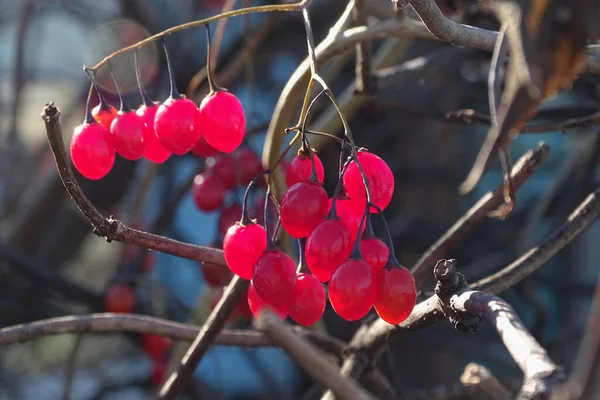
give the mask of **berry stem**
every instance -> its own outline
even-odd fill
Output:
[[[371,214],[370,211],[366,217],[366,224],[365,229],[362,235],[362,239],[371,239],[376,238],[372,225],[372,221]]]
[[[342,175],[346,170],[349,164],[350,160],[348,160],[342,167],[342,169],[332,197],[332,202],[327,219],[338,219],[337,211],[336,207],[338,198],[341,192],[343,185]]]
[[[85,116],[84,121],[87,124],[94,123],[96,122],[92,115],[91,110],[91,101],[92,89],[90,86],[86,103],[86,112]],[[94,88],[96,86],[92,84]]]
[[[348,160],[346,163],[343,162],[345,153],[346,143],[347,145],[346,136],[344,135],[341,141],[341,145],[339,163],[339,168],[338,179],[342,179],[343,172],[345,168],[345,165],[348,164]]]
[[[302,273],[308,270],[305,261],[305,252],[306,238],[300,238],[298,239],[297,239],[299,250],[299,259],[298,266],[296,272],[298,274]]]
[[[301,151],[306,151],[311,161],[311,176],[309,181],[318,183],[318,180],[316,172],[316,165],[314,159],[314,155],[311,147],[306,136],[306,126],[309,115],[313,107],[317,101],[325,92],[323,89],[310,103],[307,109],[300,128],[301,138],[302,140]]]
[[[170,55],[164,39],[160,37],[160,41],[163,47],[165,55],[170,83],[170,98],[175,99],[182,98],[176,87],[176,84],[170,58]]]
[[[117,80],[112,66],[112,62],[109,60],[108,64],[109,66],[109,72],[114,83],[119,97],[120,103],[120,112],[123,113],[131,111],[131,110],[126,103],[120,86]]]
[[[217,91],[223,90],[216,84],[213,79],[212,72],[212,60],[211,41],[211,37],[210,26],[208,23],[204,25],[206,32],[207,48],[206,53],[207,51],[207,79],[209,87],[209,96]]]
[[[136,75],[136,79],[138,87],[139,92],[143,103],[147,108],[153,105],[152,101],[149,97],[143,85],[139,63],[139,52],[137,48],[134,52],[134,60]]]
[[[98,96],[99,100],[99,108],[104,111],[110,110],[110,106],[106,100],[100,89],[100,88],[93,75],[93,70],[92,70],[88,67],[84,65],[83,68],[90,80],[92,85],[94,88]],[[88,100],[90,100],[90,96],[88,96]],[[91,91],[90,94],[91,96]]]
[[[271,192],[271,187],[269,184],[266,191],[264,207],[263,212],[263,218],[265,225],[265,229],[267,240],[267,250],[271,250],[276,249],[276,245],[270,234],[270,228],[269,230],[270,225],[269,216],[269,204]]]
[[[392,257],[396,258],[393,242],[390,229],[389,228],[388,224],[382,209],[379,207],[373,204],[371,204],[372,207],[376,209],[379,215],[381,216],[387,236],[386,244],[388,247],[390,251],[390,258]]]
[[[272,241],[275,243],[276,243],[279,230],[281,226],[281,219],[279,215],[273,233],[271,236]]]
[[[261,179],[262,179],[265,174],[270,174],[270,170],[265,170],[252,179],[252,180],[248,185],[245,191],[244,196],[242,202],[242,216],[240,221],[242,225],[247,225],[253,222],[249,217],[247,210],[248,209],[247,204],[250,192],[253,186]]]
[[[361,233],[363,229],[366,219],[370,213],[369,208],[369,204],[367,204],[367,206],[361,220],[357,234],[350,257],[350,258],[357,259],[362,259],[362,253],[360,249],[360,243]]]

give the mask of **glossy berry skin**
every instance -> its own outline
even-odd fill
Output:
[[[144,134],[145,128],[145,124],[139,115],[133,112],[119,112],[111,124],[110,131],[112,137],[116,152],[124,158],[135,161],[141,158],[145,150]]]
[[[206,159],[205,168],[205,173],[211,174],[218,178],[226,189],[232,189],[238,184],[238,170],[235,161],[231,155],[227,154],[220,154]]]
[[[192,149],[196,144],[202,135],[201,130],[200,116],[195,104],[192,100],[185,98],[168,98],[164,103],[160,105],[156,113],[154,121],[154,127],[156,135],[163,146],[168,150],[177,155],[183,155]]]
[[[208,212],[216,210],[223,205],[227,189],[216,176],[204,173],[196,176],[194,179],[192,190],[192,194],[195,204],[201,211]]]
[[[294,238],[303,238],[309,236],[312,231],[323,221],[328,211],[327,206],[328,202],[327,193],[319,184],[307,181],[302,181],[292,186],[285,192],[280,205],[280,214],[282,227]]]
[[[104,307],[107,312],[120,313],[130,313],[133,309],[135,305],[135,294],[133,289],[131,286],[123,284],[118,284],[111,287],[107,292],[104,299]]]
[[[150,334],[143,334],[141,340],[142,338],[142,346],[146,354],[148,354],[152,359],[157,360],[162,358],[170,348],[173,343],[169,338],[158,335]]]
[[[358,259],[347,259],[344,263],[337,268],[328,284],[329,298],[332,306],[336,313],[342,318],[349,321],[354,321],[362,318],[367,315],[374,303],[376,294],[375,276],[370,267],[364,260]]]
[[[386,244],[382,241],[376,238],[368,238],[366,239],[361,239],[360,244],[360,248],[362,255],[364,259],[371,267],[373,272],[376,273],[383,268],[386,264],[389,258],[390,253],[389,249]]]
[[[260,313],[263,309],[268,308],[281,318],[281,320],[284,320],[288,314],[286,305],[279,305],[275,306],[268,303],[259,296],[256,292],[256,290],[252,284],[250,284],[248,290],[248,294],[247,298],[249,307],[253,316],[258,317]]]
[[[317,226],[307,239],[305,249],[305,255],[306,263],[311,273],[324,283],[330,279],[333,273],[350,255],[352,248],[353,240],[348,231],[340,221],[335,219],[327,219]]]
[[[287,306],[294,296],[297,279],[294,262],[288,255],[278,250],[266,250],[259,258],[254,267],[251,282],[255,289],[257,294],[269,304],[283,305]]]
[[[219,153],[218,151],[209,145],[203,135],[198,141],[191,150],[193,154],[200,158],[204,158],[213,156]]]
[[[102,125],[107,129],[110,129],[111,124],[113,120],[117,115],[117,111],[115,107],[109,105],[107,108],[101,108],[99,104],[92,109],[91,113],[95,121]]]
[[[232,274],[230,270],[220,265],[214,264],[207,262],[201,262],[201,269],[203,273],[204,278],[207,284],[214,287],[221,287],[227,284],[232,279]]]
[[[143,153],[143,157],[150,161],[158,164],[162,164],[171,156],[172,152],[166,149],[160,142],[154,130],[154,121],[156,112],[158,109],[158,105],[149,106],[143,105],[136,110],[136,114],[141,117],[144,124],[143,138],[144,136],[145,149]]]
[[[401,323],[411,314],[416,302],[416,290],[414,278],[410,271],[406,267],[396,268],[390,268],[386,267],[378,272],[376,278],[377,295],[375,301],[375,309],[380,317],[385,321],[394,325]]]
[[[388,165],[380,158],[375,154],[365,151],[358,152],[358,158],[368,180],[373,203],[383,210],[388,206],[391,201],[394,190],[394,177],[392,172]],[[366,201],[366,190],[358,166],[353,160],[348,166],[346,171],[343,176],[343,184],[350,198],[354,200]],[[371,212],[378,212],[375,208],[371,207]]]
[[[253,223],[246,225],[237,223],[230,227],[225,235],[223,245],[224,256],[227,264],[232,272],[244,279],[248,280],[252,279],[254,269],[255,265],[267,248],[267,239],[265,230],[262,226]]]
[[[224,209],[221,213],[218,223],[218,230],[220,234],[225,235],[230,227],[240,220],[242,216],[242,207],[239,203],[234,203]]]
[[[109,132],[103,125],[93,122],[79,125],[75,129],[70,144],[70,153],[73,164],[80,174],[89,179],[93,180],[97,180],[102,178],[108,174],[114,165],[116,154]]]
[[[312,325],[318,321],[322,316],[325,309],[326,297],[324,287],[317,278],[309,274],[298,274],[294,297],[288,308],[290,318],[299,324],[307,327]]]
[[[304,181],[308,181],[312,175],[312,162],[308,154],[299,154],[291,161],[286,171],[286,183],[288,187],[290,187],[299,182]],[[313,153],[317,178],[318,182],[322,185],[324,181],[324,168],[322,163],[318,156]]]
[[[235,95],[226,91],[217,91],[206,96],[202,101],[199,107],[201,117],[202,131],[206,140],[213,148],[224,153],[230,153],[240,146],[243,140],[246,129],[246,121],[244,111],[242,105]]]
[[[238,171],[238,182],[242,185],[247,185],[259,174],[263,171],[263,167],[260,158],[253,150],[248,147],[244,147],[236,150],[233,154]]]
[[[360,201],[355,201],[350,199],[346,200],[337,199],[336,204],[336,212],[341,222],[346,228],[348,230],[353,241],[356,240],[362,217],[366,208],[366,201],[364,207]],[[331,209],[332,199],[328,199],[328,209]],[[363,224],[361,236],[365,229],[366,224]]]

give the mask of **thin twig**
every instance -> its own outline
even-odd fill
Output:
[[[356,61],[355,65],[356,81],[356,93],[372,94],[375,86],[371,67],[372,46],[370,42],[362,42],[355,45],[356,53]],[[361,26],[366,25],[367,19],[367,13],[365,9],[365,0],[355,0],[354,13],[354,22],[355,26]]]
[[[488,369],[481,365],[475,363],[471,363],[466,366],[460,380],[463,385],[470,388],[475,392],[479,394],[486,400],[510,400],[511,398],[510,394],[508,391]]]
[[[69,400],[71,397],[71,393],[74,376],[76,372],[77,356],[81,347],[83,340],[83,336],[80,334],[75,337],[72,349],[70,351],[69,356],[66,362],[65,371],[65,380],[63,388],[62,397],[63,400]]]

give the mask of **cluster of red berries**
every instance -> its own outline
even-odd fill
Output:
[[[230,153],[239,147],[245,135],[246,123],[243,107],[237,97],[229,92],[220,88],[210,91],[198,107],[193,101],[178,93],[176,88],[166,45],[165,50],[171,84],[169,97],[160,105],[150,100],[142,84],[136,55],[136,73],[139,90],[143,103],[136,111],[131,110],[126,104],[116,79],[115,83],[120,99],[120,107],[118,111],[105,100],[91,73],[86,69],[100,99],[99,103],[92,111],[88,100],[86,116],[84,122],[75,128],[71,141],[70,152],[73,163],[78,171],[87,178],[97,180],[107,175],[114,165],[116,154],[128,160],[137,160],[143,157],[155,163],[164,163],[172,154],[183,155],[193,150],[207,146],[224,153]]]
[[[287,233],[300,241],[300,264],[297,269],[290,256],[277,249],[267,229],[247,216],[243,210],[241,219],[228,229],[223,242],[224,256],[231,272],[251,282],[248,292],[248,305],[255,316],[265,307],[270,307],[283,318],[288,316],[301,325],[308,326],[318,321],[324,313],[326,298],[324,283],[328,283],[328,298],[333,308],[340,317],[352,321],[362,318],[374,307],[381,318],[392,324],[400,323],[410,315],[417,299],[413,275],[395,258],[388,230],[389,245],[376,237],[371,226],[371,213],[381,213],[390,203],[394,189],[394,177],[388,165],[375,154],[362,150],[342,168],[334,196],[330,199],[323,188],[324,172],[322,163],[310,148],[304,146],[286,169],[287,190],[283,196],[279,210],[280,223]]]

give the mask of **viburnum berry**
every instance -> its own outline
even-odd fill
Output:
[[[394,177],[390,168],[381,158],[374,154],[364,150],[358,152],[358,159],[367,178],[372,202],[382,210],[388,206],[392,198],[394,190]],[[351,199],[366,202],[366,189],[359,168],[354,160],[348,166],[343,176],[343,182],[347,193]],[[372,207],[370,212],[375,213],[376,209]]]
[[[223,209],[219,218],[218,225],[218,230],[220,234],[225,235],[230,227],[240,220],[242,216],[242,207],[239,203],[234,203]]]
[[[326,192],[319,184],[309,181],[302,181],[292,186],[285,192],[280,205],[280,211],[281,223],[284,229],[294,238],[303,238],[309,236],[314,229],[321,223],[327,214],[328,197]]]
[[[195,104],[192,100],[186,98],[178,93],[175,84],[169,55],[166,47],[163,42],[166,57],[170,80],[170,96],[161,104],[156,112],[154,123],[154,127],[156,135],[163,146],[174,154],[183,155],[191,150],[198,142],[202,134],[200,118],[200,115]]]
[[[203,135],[198,141],[190,151],[199,158],[203,158],[210,157],[215,155],[219,152],[207,143]]]
[[[385,321],[394,325],[401,323],[410,315],[415,305],[416,299],[416,288],[414,278],[410,271],[406,268],[400,265],[398,261],[394,258],[386,266],[377,273],[376,278],[376,296],[374,304],[376,312]]]
[[[152,359],[157,360],[162,358],[170,348],[173,344],[172,340],[166,337],[158,335],[152,334],[144,334],[141,339],[142,341],[142,345],[144,350]]]
[[[312,162],[309,154],[301,149],[298,154],[290,163],[286,171],[286,183],[288,187],[290,187],[299,182],[304,181],[308,181],[312,175]],[[324,180],[324,168],[322,163],[318,156],[313,152],[314,163],[318,183],[323,184]]]
[[[207,262],[201,262],[200,264],[201,268],[204,278],[208,285],[215,287],[221,287],[227,284],[232,279],[232,274],[230,270],[220,265],[215,264]]]
[[[297,277],[297,282],[293,298],[288,308],[290,318],[299,324],[307,327],[312,325],[318,321],[322,316],[325,309],[326,297],[324,287],[317,278],[309,274],[300,273]]]
[[[328,293],[331,304],[336,313],[342,318],[349,321],[354,321],[362,318],[367,315],[375,302],[376,288],[375,277],[370,267],[364,260],[360,259],[349,258],[336,269],[331,278],[328,285]]]
[[[286,305],[279,304],[276,306],[268,303],[264,300],[257,294],[256,290],[252,284],[250,284],[248,290],[248,295],[247,297],[248,305],[254,317],[258,317],[260,313],[263,309],[268,308],[279,316],[282,321],[288,316]]]
[[[267,237],[265,229],[261,226],[255,223],[243,220],[231,226],[225,235],[223,243],[224,256],[227,264],[232,272],[244,279],[248,280],[252,279],[255,264],[260,259],[267,247]]]
[[[389,249],[385,243],[379,239],[375,238],[364,238],[360,240],[360,246],[361,252],[365,260],[371,267],[374,273],[376,273],[384,267],[388,259],[390,254]]]
[[[308,237],[306,243],[305,256],[308,269],[323,283],[328,282],[335,270],[341,265],[343,261],[349,257],[352,250],[352,245],[354,240],[339,219],[338,218],[327,219],[317,226]]]
[[[278,250],[265,250],[255,264],[251,281],[258,295],[268,303],[275,304],[288,305],[293,298],[297,281],[296,270],[293,260],[286,254]]]
[[[117,109],[113,106],[107,103],[102,95],[97,91],[100,100],[99,104],[92,109],[91,113],[95,121],[104,126],[105,128],[110,129],[110,125],[117,114]]]
[[[366,209],[366,201],[364,205],[359,201],[357,201],[350,199],[342,199],[338,198],[336,201],[336,212],[340,221],[346,228],[349,232],[352,239],[354,240],[357,236],[361,221],[362,218]],[[328,207],[330,210],[332,203],[332,199],[328,199]],[[363,224],[361,235],[364,231],[365,227]]]
[[[124,284],[116,284],[109,288],[104,299],[104,307],[107,312],[120,313],[130,313],[134,308],[136,300],[134,291],[131,286]]]
[[[116,155],[114,146],[111,140],[109,131],[102,125],[92,120],[90,115],[81,125],[76,127],[72,136],[70,144],[70,153],[73,164],[79,173],[85,177],[92,180],[97,180],[102,178],[108,174],[114,165]]]
[[[243,147],[237,149],[233,154],[234,159],[238,170],[238,182],[243,185],[247,185],[259,174],[264,170],[259,156],[249,147]]]
[[[228,154],[220,154],[213,157],[207,158],[205,164],[205,173],[211,174],[218,178],[226,189],[232,189],[238,184],[238,170],[235,162],[232,156]]]
[[[210,174],[203,173],[195,176],[192,191],[193,198],[196,205],[199,209],[205,212],[211,212],[221,207],[225,199],[226,191],[227,191],[225,187],[218,178]]]
[[[202,128],[206,141],[215,149],[224,153],[230,153],[240,146],[245,135],[246,127],[246,121],[244,111],[242,105],[236,96],[229,92],[219,89],[208,94],[202,101],[199,107]]]

